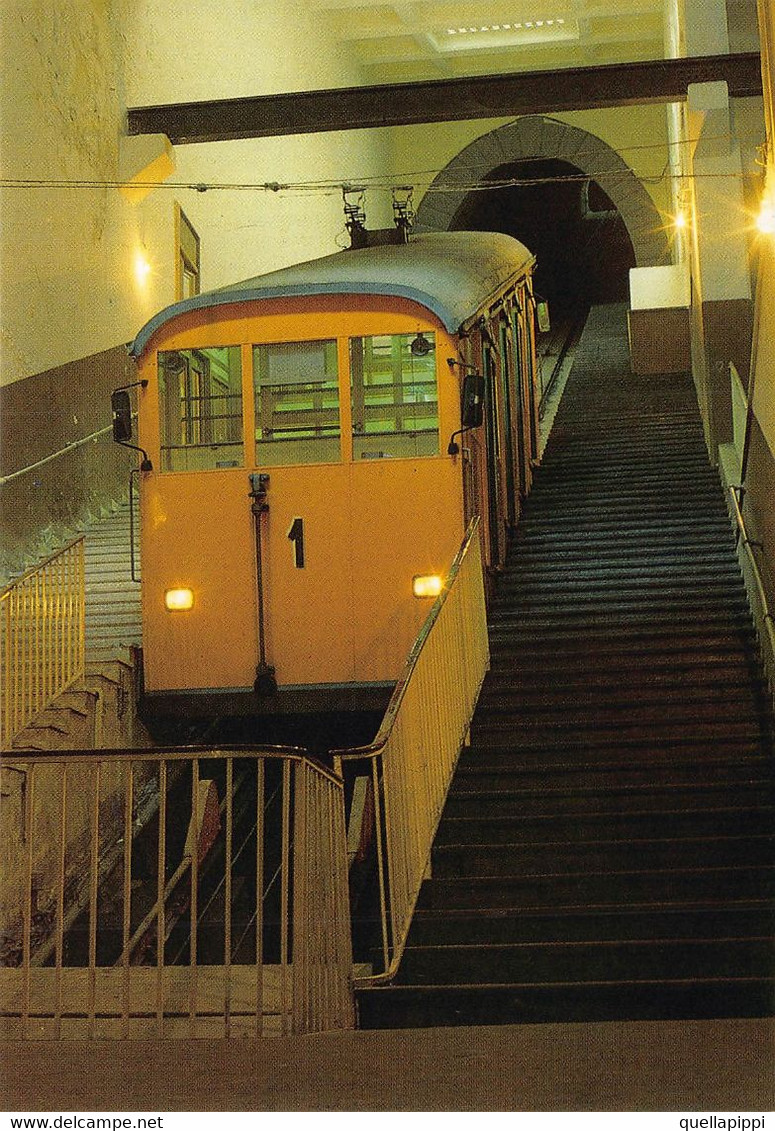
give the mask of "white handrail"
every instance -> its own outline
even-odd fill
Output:
[[[0,477],[0,486],[4,486],[8,483],[51,462],[59,457],[100,437],[112,431],[113,426],[111,424],[84,437],[66,444],[63,448],[21,469]]]

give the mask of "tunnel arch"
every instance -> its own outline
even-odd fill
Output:
[[[470,194],[467,187],[473,183],[485,185],[491,171],[503,165],[541,159],[559,159],[576,167],[595,181],[609,198],[620,215],[630,238],[637,267],[664,265],[671,262],[670,246],[660,213],[644,186],[619,154],[605,142],[589,132],[542,115],[528,115],[495,129],[472,142],[458,153],[435,178],[418,206],[415,222],[416,231],[450,231]],[[456,183],[462,187],[455,192]]]

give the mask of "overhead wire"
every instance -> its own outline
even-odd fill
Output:
[[[259,182],[145,181],[138,180],[126,181],[110,178],[0,178],[0,189],[101,189],[105,188],[154,189],[203,193],[221,191],[335,195],[345,189],[383,190],[391,191],[408,183],[440,193],[489,191],[500,188],[580,182],[590,179],[637,178],[643,185],[657,185],[668,179],[708,179],[729,177],[726,173],[685,173],[672,170],[669,157],[660,173],[651,175],[635,173],[630,167],[538,177],[515,176],[481,180],[476,174],[491,170],[491,164],[478,163],[456,168],[454,181],[439,181],[445,168],[416,170],[388,176],[370,176],[290,182],[270,181]],[[697,144],[697,138],[623,146],[617,153],[663,150],[679,146]],[[725,133],[702,139],[709,141],[739,141],[741,136]],[[758,177],[760,173],[743,170],[742,177]],[[464,179],[463,174],[471,172],[471,180]],[[503,162],[504,166],[520,162]],[[524,158],[528,161],[542,158]]]
[[[296,195],[337,195],[344,189],[359,187],[369,190],[391,191],[407,178],[403,176],[399,178],[358,182],[357,187],[349,181],[303,182],[293,184],[231,183],[213,182],[209,183],[120,181],[108,180],[39,180],[0,178],[0,189],[41,189],[60,190],[113,188],[178,191],[193,191],[201,193],[222,191],[288,193]],[[666,166],[658,175],[639,175],[631,169],[614,170],[610,169],[544,177],[515,177],[470,181],[457,179],[447,182],[414,180],[414,186],[441,193],[489,191],[500,188],[583,182],[589,179],[598,180],[631,179],[634,175],[643,185],[657,185],[669,180],[697,180],[728,179],[731,173],[689,173],[675,171]],[[763,174],[755,170],[743,170],[737,175],[747,178],[760,178]]]

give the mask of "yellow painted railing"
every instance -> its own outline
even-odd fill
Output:
[[[0,720],[0,748],[5,748],[19,732],[77,678],[84,672],[84,540],[81,536],[10,584],[0,592],[0,646],[2,650],[2,716]]]
[[[3,801],[0,847],[0,1035],[15,1039],[221,1037],[343,1029],[354,1026],[353,962],[344,779],[295,750],[227,748],[219,749],[8,754],[2,763]],[[370,793],[369,854],[376,867],[382,959],[371,981],[391,978],[398,967],[459,752],[464,744],[489,660],[479,530],[474,522],[412,650],[375,741],[367,747],[337,752],[336,764],[352,786],[349,804],[352,829],[355,796]]]
[[[445,589],[433,607],[410,654],[403,676],[398,682],[378,735],[370,746],[336,753],[336,765],[349,777],[367,777],[373,823],[373,839],[380,902],[382,970],[364,981],[389,980],[397,971],[422,881],[428,871],[432,845],[460,750],[465,742],[482,683],[489,665],[489,654],[479,526],[477,519],[471,525],[447,580]]]
[[[343,790],[341,779],[297,751],[240,749],[123,751],[106,754],[69,751],[66,756],[26,753],[5,760],[2,859],[3,952],[0,969],[0,1034],[16,1039],[195,1038],[320,1031],[353,1027],[354,1013]]]

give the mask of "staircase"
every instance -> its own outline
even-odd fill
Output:
[[[140,585],[131,579],[129,503],[124,503],[111,515],[92,521],[85,529],[85,580],[86,602],[85,625],[85,650],[87,667],[118,659],[125,662],[129,660],[131,646],[141,644]],[[135,523],[135,569],[139,572],[139,532]]]
[[[491,610],[492,666],[474,720],[471,745],[461,757],[434,846],[431,877],[424,884],[398,977],[392,985],[359,991],[360,1025],[365,1028],[648,1019],[759,1017],[775,1013],[773,724],[722,491],[707,458],[690,376],[635,377],[629,370],[623,307],[593,309],[582,338],[545,455]]]
[[[84,527],[85,671],[58,696],[44,707],[10,742],[14,750],[46,750],[122,747],[147,744],[147,736],[136,720],[132,648],[141,642],[140,585],[131,580],[130,529],[129,504],[124,502],[112,514],[91,519]],[[135,528],[135,566],[139,570],[139,550]]]

